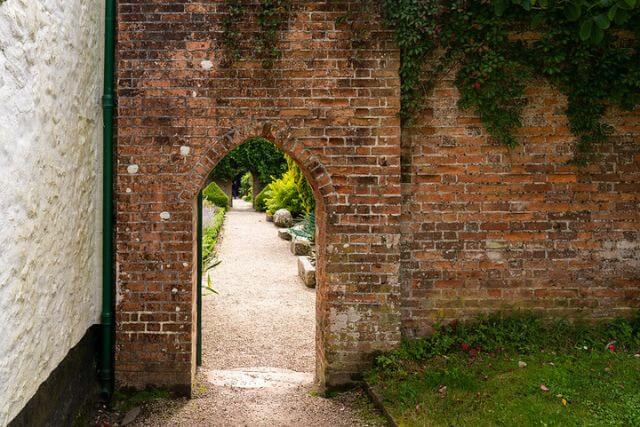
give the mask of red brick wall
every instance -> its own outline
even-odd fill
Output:
[[[189,392],[194,365],[194,198],[218,160],[248,138],[262,134],[299,161],[315,191],[318,207],[317,376],[319,381],[333,386],[350,380],[369,360],[371,353],[398,345],[402,329],[407,336],[427,333],[434,321],[446,321],[502,308],[525,307],[565,316],[623,314],[640,305],[640,185],[639,114],[611,113],[617,136],[596,149],[599,158],[583,169],[567,164],[573,154],[573,137],[568,133],[562,98],[541,82],[531,86],[520,147],[510,151],[491,142],[475,116],[456,108],[457,92],[445,78],[426,102],[428,108],[413,127],[402,129],[396,116],[399,106],[398,53],[379,19],[360,9],[363,2],[298,0],[278,44],[283,54],[272,69],[262,69],[260,58],[251,58],[254,25],[243,23],[246,59],[225,66],[221,43],[223,0],[120,0],[118,10],[117,270],[116,378],[119,385],[142,387],[152,384]],[[356,26],[337,22],[344,14],[361,20]],[[350,40],[364,36],[368,41],[361,49]]]
[[[543,82],[533,82],[527,93],[529,104],[523,116],[524,126],[517,135],[521,146],[510,150],[492,141],[474,114],[456,109],[458,94],[451,81],[444,78],[426,101],[426,109],[414,126],[403,130],[402,298],[403,332],[409,336],[427,334],[434,321],[444,322],[502,309],[523,308],[544,311],[551,316],[611,316],[628,314],[640,305],[640,113],[611,112],[606,120],[615,126],[615,136],[608,142],[594,148],[595,158],[587,167],[577,167],[569,164],[573,157],[575,140],[570,133],[564,112],[565,99]]]
[[[246,59],[224,67],[220,42],[223,1],[147,0],[123,0],[119,2],[117,192],[117,326],[116,375],[118,384],[140,387],[151,384],[172,387],[188,394],[193,364],[194,199],[214,165],[233,148],[252,136],[265,135],[299,162],[315,190],[318,206],[319,241],[317,325],[318,380],[333,386],[350,380],[362,367],[371,352],[394,347],[400,340],[400,309],[399,304],[400,130],[398,118],[398,55],[388,34],[377,30],[367,50],[355,51],[350,41],[350,26],[336,26],[336,19],[354,6],[348,2],[298,1],[279,43],[283,57],[270,69],[262,69],[260,59]],[[251,33],[242,38],[251,41]]]

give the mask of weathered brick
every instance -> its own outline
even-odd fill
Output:
[[[629,314],[640,305],[640,120],[640,113],[612,111],[607,119],[616,128],[610,142],[595,146],[596,159],[585,168],[569,164],[575,143],[563,114],[567,101],[546,83],[534,82],[527,89],[528,103],[517,136],[522,145],[509,151],[491,139],[474,113],[459,110],[451,73],[440,78],[412,127],[401,128],[397,113],[400,103],[399,54],[377,13],[358,13],[363,2],[294,0],[294,12],[277,39],[282,54],[271,69],[263,69],[247,41],[243,47],[246,59],[226,64],[220,39],[224,0],[192,1],[123,0],[118,3],[118,82],[116,222],[117,301],[116,314],[116,374],[118,384],[137,387],[169,386],[188,394],[193,373],[194,265],[195,197],[219,159],[251,136],[265,136],[298,161],[314,190],[318,203],[317,326],[317,378],[330,386],[349,381],[367,364],[372,353],[397,346],[402,331],[407,337],[429,333],[434,322],[449,321],[500,309],[521,307],[544,311],[554,316]],[[349,10],[356,11],[357,26],[372,31],[367,46],[353,47],[351,26],[335,22]],[[248,42],[255,26],[249,17],[239,27]],[[180,154],[182,145],[191,148],[187,157]]]

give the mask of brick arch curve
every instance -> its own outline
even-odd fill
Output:
[[[256,121],[247,125],[234,128],[217,139],[213,143],[194,163],[188,185],[180,195],[181,199],[185,201],[192,200],[204,186],[208,176],[218,163],[223,158],[234,149],[252,137],[260,136],[272,142],[280,149],[296,161],[313,189],[316,200],[325,208],[335,205],[337,201],[337,194],[330,175],[321,161],[293,137],[290,129],[286,124],[272,121]]]

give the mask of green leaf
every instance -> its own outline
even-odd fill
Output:
[[[507,0],[494,0],[493,4],[494,6],[494,11],[497,16],[502,16],[504,12],[507,8],[509,5],[509,1]]]
[[[610,21],[608,17],[604,14],[600,14],[595,17],[594,20],[596,24],[599,28],[604,30],[605,29],[609,28],[610,24]]]
[[[624,0],[624,1],[630,8],[634,8],[636,6],[637,2],[637,0]]]
[[[590,39],[593,25],[593,21],[592,19],[588,19],[583,22],[580,27],[579,34],[581,40],[586,41]]]
[[[615,5],[611,7],[608,12],[608,17],[610,21],[613,21],[616,15],[617,9],[618,11],[618,7],[619,6]]]
[[[533,16],[531,23],[533,27],[536,27],[540,25],[544,22],[545,17],[543,13],[538,13]]]
[[[578,20],[581,14],[581,7],[579,4],[573,3],[569,3],[564,9],[564,13],[566,17],[569,21],[574,21]]]
[[[600,44],[602,41],[604,37],[604,32],[600,27],[596,26],[595,28],[594,26],[593,32],[591,36],[591,40],[592,40],[594,44]]]
[[[617,25],[621,25],[625,23],[629,18],[630,16],[628,11],[623,9],[618,9],[614,21]]]

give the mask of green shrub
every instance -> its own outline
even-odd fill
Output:
[[[293,171],[289,170],[279,179],[272,182],[268,187],[266,201],[267,213],[272,214],[281,209],[288,209],[294,217],[304,213],[305,210],[297,188],[295,179],[296,177]]]
[[[280,209],[288,209],[294,217],[307,214],[313,210],[315,206],[315,202],[311,188],[299,167],[292,159],[287,156],[288,170],[278,179],[270,183],[266,188],[266,199],[265,203],[267,212],[271,214]]]
[[[203,264],[207,265],[212,257],[215,256],[215,248],[224,220],[226,209],[224,208],[220,208],[216,210],[210,226],[204,228],[202,243],[202,254]]]
[[[251,172],[246,172],[241,178],[240,192],[240,196],[247,202],[247,197],[252,198],[253,196],[253,177]]]
[[[298,165],[292,159],[287,156],[287,160],[289,168],[294,175],[294,179],[300,202],[304,210],[304,213],[309,213],[313,211],[315,207],[315,200],[312,189]]]
[[[210,202],[219,207],[225,209],[229,207],[229,198],[219,186],[215,182],[211,182],[203,191],[203,197]]]
[[[265,212],[267,209],[266,204],[266,200],[269,186],[267,186],[257,195],[255,200],[254,209],[259,212]]]

